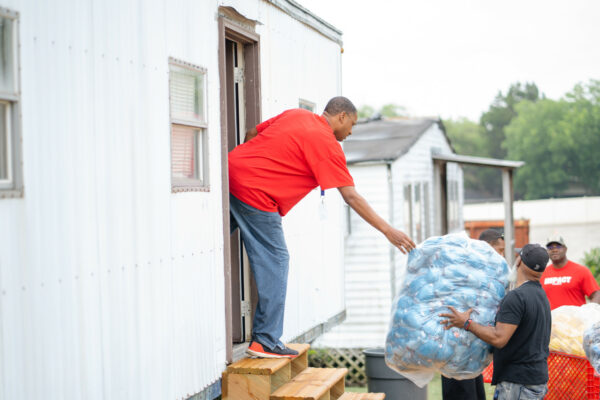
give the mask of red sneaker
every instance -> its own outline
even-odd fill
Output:
[[[255,341],[252,341],[246,352],[249,355],[253,357],[264,358],[290,358],[292,359],[298,357],[298,352],[285,346],[283,349],[276,346],[273,350]]]

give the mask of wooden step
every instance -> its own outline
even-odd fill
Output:
[[[340,398],[344,392],[344,379],[347,373],[347,368],[306,368],[289,382],[285,384],[270,395],[270,400],[336,400]]]
[[[341,400],[384,400],[385,398],[385,394],[383,393],[354,393],[346,392],[338,399]]]
[[[295,344],[291,343],[286,345],[288,347],[294,350],[298,351],[299,355],[291,361],[291,377],[293,378],[299,374],[302,371],[308,367],[308,351],[310,348],[310,344]]]
[[[222,377],[222,394],[223,400],[252,399],[268,400],[271,393],[276,390],[307,367],[308,363],[308,350],[311,346],[307,344],[287,344],[287,346],[299,352],[299,356],[292,360],[288,358],[245,358],[234,363],[228,366]]]

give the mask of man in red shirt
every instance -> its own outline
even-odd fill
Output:
[[[321,190],[337,188],[346,203],[364,219],[385,235],[388,240],[403,252],[411,251],[416,246],[407,235],[391,226],[377,214],[355,189],[353,180],[347,169],[345,156],[339,143],[349,136],[357,120],[356,107],[346,97],[335,97],[330,100],[321,116],[302,109],[288,110],[258,125],[247,133],[245,143],[237,147],[229,153],[229,179],[232,231],[239,227],[246,248],[258,291],[258,302],[253,321],[252,341],[247,351],[251,356],[274,358],[285,357],[294,358],[298,353],[286,347],[280,340],[282,334],[289,259],[280,218],[313,189],[320,185]]]
[[[586,295],[591,302],[600,303],[600,288],[592,274],[588,268],[584,266],[568,260],[566,256],[567,248],[565,243],[562,237],[555,237],[548,239],[546,246],[552,264],[547,267],[542,276],[541,282],[549,300],[552,309],[565,305],[581,306],[586,303]]]

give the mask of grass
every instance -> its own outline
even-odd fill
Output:
[[[428,396],[427,395],[428,400],[442,400],[441,383],[441,378],[440,374],[435,374],[435,375],[431,382],[429,383],[427,388]],[[486,394],[486,398],[489,400],[493,400],[494,388],[490,384],[484,383],[484,386]],[[345,391],[352,392],[357,392],[362,393],[367,392],[367,388],[357,387],[347,387]]]

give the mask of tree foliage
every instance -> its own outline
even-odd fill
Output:
[[[376,111],[372,106],[368,105],[363,105],[358,108],[358,119],[370,118],[377,114],[386,117],[394,117],[405,116],[407,115],[406,108],[402,106],[398,105],[394,103],[390,103],[383,105],[380,109]]]
[[[582,264],[588,267],[592,273],[596,280],[596,281],[600,283],[600,247],[596,247],[591,249],[590,251],[584,253],[584,256],[582,260]]]
[[[358,108],[358,118],[361,119],[370,118],[375,112],[374,108],[368,105],[364,105]]]
[[[600,160],[597,153],[600,148],[600,81],[591,81],[585,85],[579,84],[562,99],[556,101],[547,99],[536,102],[524,101],[516,106],[517,115],[506,129],[506,139],[502,147],[507,151],[508,158],[526,161],[526,165],[517,171],[515,179],[515,192],[517,196],[527,199],[535,199],[561,196],[569,192],[592,195],[600,193]]]
[[[515,178],[515,194],[517,198],[533,199],[551,197],[567,188],[569,181],[570,159],[569,155],[573,146],[571,138],[563,135],[561,125],[561,121],[567,112],[567,105],[564,101],[542,100],[536,103],[525,101],[517,106],[518,115],[506,130],[506,140],[502,146],[507,150],[509,159],[526,161],[525,165],[517,170]]]

